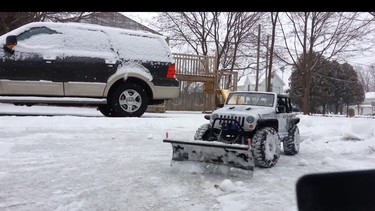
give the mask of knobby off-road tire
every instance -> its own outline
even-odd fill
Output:
[[[288,132],[288,136],[283,139],[283,149],[285,154],[288,155],[294,155],[298,153],[300,148],[300,136],[299,129],[297,125],[293,125],[291,129]]]
[[[208,141],[209,139],[209,132],[211,128],[211,125],[208,123],[201,125],[197,130],[194,136],[194,140],[203,140]]]
[[[109,101],[109,107],[111,110],[110,114],[114,117],[139,117],[143,115],[146,110],[148,106],[148,97],[146,92],[144,88],[140,85],[132,83],[126,83],[124,84],[120,84],[114,91],[110,96]]]
[[[274,128],[270,127],[266,127],[258,130],[253,136],[251,145],[252,147],[254,160],[255,162],[255,166],[265,168],[269,168],[275,165],[277,162],[280,156],[281,150],[281,145],[278,134]]]

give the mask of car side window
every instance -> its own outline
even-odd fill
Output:
[[[75,29],[70,29],[69,32],[64,35],[64,48],[72,54],[78,55],[82,54],[96,56],[96,54],[102,55],[103,54],[111,51],[111,43],[110,43],[107,35],[103,31],[97,30],[81,29],[77,28]]]
[[[22,33],[17,36],[17,40],[20,41],[27,39],[34,35],[43,34],[58,34],[58,32],[54,30],[50,29],[46,27],[35,27]]]
[[[38,47],[43,48],[55,46],[60,46],[62,42],[62,37],[61,33],[46,27],[34,27],[22,33],[17,36],[17,43],[18,41],[17,47],[34,47],[32,48]]]
[[[277,103],[278,112],[281,113],[285,113],[286,111],[286,104],[284,100],[282,99],[284,98],[278,98]]]

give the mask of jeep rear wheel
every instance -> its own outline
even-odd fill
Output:
[[[119,117],[139,117],[143,115],[146,110],[148,106],[148,97],[144,88],[137,84],[129,83],[127,84],[120,84],[114,91],[110,97],[110,107],[112,110],[112,116]]]
[[[255,165],[259,167],[268,168],[274,166],[277,162],[280,156],[281,148],[281,146],[278,134],[274,128],[270,127],[266,127],[260,129],[256,131],[252,139],[252,143],[251,144],[253,152],[254,159],[255,161]]]
[[[299,129],[297,125],[293,125],[291,129],[288,132],[288,136],[283,139],[283,149],[285,154],[288,155],[294,155],[298,153],[299,152],[300,144],[300,138]]]

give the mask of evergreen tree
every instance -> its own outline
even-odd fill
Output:
[[[336,113],[343,113],[344,103],[346,106],[346,110],[348,110],[350,105],[357,105],[364,101],[364,89],[359,80],[357,73],[352,66],[346,63],[341,64],[336,61],[331,62],[322,57],[318,59],[318,54],[313,54],[309,57],[315,64],[312,69],[313,73],[311,79],[310,98],[309,96],[310,108],[309,112],[318,113],[318,108],[322,108],[322,114],[326,113],[326,108],[330,107]],[[303,105],[303,87],[304,83],[302,71],[298,71],[297,66],[294,67],[290,79],[290,88],[289,93],[292,100],[300,107]],[[301,57],[299,62],[303,63],[303,57]]]

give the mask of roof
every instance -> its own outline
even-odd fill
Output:
[[[66,26],[77,28],[85,29],[100,30],[108,32],[117,32],[125,33],[131,35],[135,35],[149,37],[155,38],[159,37],[163,37],[164,38],[163,36],[144,31],[127,29],[120,28],[114,27],[104,26],[96,24],[87,23],[67,22],[62,23],[60,22],[32,22],[22,26],[3,35],[1,37],[9,35],[11,35],[11,33],[16,33],[19,31],[24,31],[25,28],[40,27],[46,26],[47,27],[57,27],[62,28]]]
[[[249,80],[251,84],[255,84],[256,80],[256,74],[252,73],[243,77],[238,81],[237,86],[244,86],[246,82],[246,80]],[[259,77],[259,83],[264,82],[266,78],[264,72],[260,73],[258,77]],[[273,72],[274,75],[282,84],[284,86],[286,85],[284,81],[280,78],[276,72]]]
[[[375,97],[375,92],[369,92],[365,93],[365,99],[374,99]]]
[[[162,35],[154,30],[137,22],[130,18],[118,12],[95,12],[86,18],[80,20],[79,22],[84,23],[89,23],[107,26],[122,28],[127,29],[138,30],[147,31],[155,34]]]

